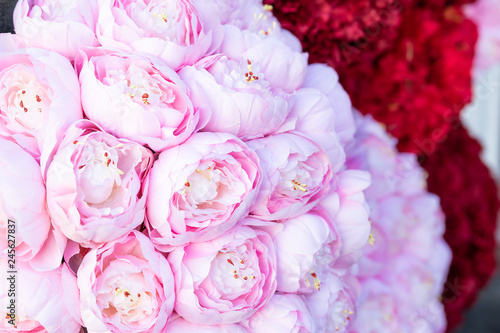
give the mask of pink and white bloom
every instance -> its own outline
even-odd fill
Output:
[[[328,156],[313,142],[297,134],[285,133],[254,140],[248,142],[249,147],[259,155],[264,173],[264,177],[258,198],[250,213],[260,219],[271,220],[279,220],[298,216],[307,212],[329,191],[333,175],[331,169]]]
[[[175,146],[186,140],[194,131],[198,122],[198,113],[194,108],[187,94],[185,86],[176,73],[160,61],[153,61],[139,56],[114,52],[109,49],[84,49],[77,61],[77,66],[81,87],[83,109],[87,117],[97,123],[108,132],[118,137],[129,139],[148,146],[155,151],[161,151],[167,148]]]
[[[278,283],[277,291],[291,293],[309,294],[321,289],[321,282],[335,267],[336,261],[340,254],[341,246],[341,241],[334,225],[328,223],[321,212],[313,212],[291,219],[282,222],[277,225],[282,226],[282,230],[273,233],[276,250],[278,275],[277,279]]]
[[[317,332],[334,333],[340,332],[341,333],[350,331],[351,322],[357,317],[356,308],[356,301],[359,295],[360,289],[359,283],[355,276],[349,273],[341,276],[334,273],[330,273],[322,280],[321,289],[314,292],[306,297],[307,303],[317,328]]]
[[[150,185],[147,202],[147,223],[150,238],[161,251],[169,251],[172,247],[186,244],[193,241],[206,241],[222,235],[248,214],[250,207],[254,202],[261,182],[261,171],[257,155],[241,141],[230,134],[218,133],[197,133],[190,137],[185,143],[162,152],[152,168],[149,178]]]
[[[97,19],[95,1],[61,0],[20,0],[17,5],[14,11],[14,23],[16,34],[22,38],[30,47],[37,47],[49,50],[54,51],[72,60],[77,56],[79,48],[85,46],[99,46],[94,30]]]
[[[2,269],[0,276],[4,287],[0,291],[0,304],[3,314],[0,320],[0,331],[5,332],[61,332],[76,333],[80,332],[79,316],[78,291],[75,277],[64,264],[50,271],[42,272],[34,270],[26,262],[16,261],[16,269],[17,273],[12,280],[12,274],[8,273],[6,269]],[[13,298],[9,289],[15,290],[15,311],[11,312],[9,307]],[[9,267],[6,259],[0,258],[0,267]],[[11,288],[11,283],[15,283],[15,287]]]
[[[144,221],[147,183],[143,183],[153,162],[153,153],[137,143],[122,139],[118,139],[100,130],[94,123],[84,120],[74,124],[68,131],[47,171],[47,198],[48,206],[54,225],[62,231],[67,237],[88,247],[93,247],[101,243],[117,239],[138,226]]]
[[[99,41],[103,46],[114,48],[131,53],[135,52],[142,53],[161,59],[166,62],[168,66],[176,70],[186,65],[190,65],[205,56],[213,52],[220,42],[222,36],[221,27],[215,15],[208,11],[199,12],[190,0],[177,0],[173,1],[161,0],[97,0],[98,8],[98,16],[96,32]]]
[[[64,249],[66,245],[66,238],[52,227],[50,217],[46,207],[46,192],[39,165],[34,158],[14,143],[0,138],[0,167],[2,171],[0,175],[0,252],[2,258],[6,258],[11,245],[16,244],[14,258],[15,262],[27,262],[32,269],[44,271],[53,270],[60,266]]]
[[[136,231],[129,234],[116,241],[107,243],[100,247],[92,250],[85,256],[78,270],[77,277],[81,310],[81,318],[84,326],[91,332],[163,332],[173,309],[175,297],[173,276],[169,264],[163,255],[156,251],[153,245],[147,237]]]
[[[45,168],[53,153],[54,149],[60,141],[64,133],[71,123],[83,117],[80,102],[80,88],[73,68],[70,62],[59,54],[40,49],[30,48],[26,49],[21,47],[19,40],[11,35],[2,35],[0,50],[0,135],[4,136],[17,143],[32,154],[41,163],[42,175],[45,175]]]
[[[224,39],[218,51],[226,56],[231,60],[240,61],[248,59],[253,63],[259,66],[259,75],[267,81],[273,89],[280,90],[288,93],[292,93],[304,85],[308,69],[307,62],[308,56],[300,50],[296,50],[294,45],[289,46],[275,37],[269,38],[263,38],[256,33],[247,30],[243,30],[231,25],[224,25]]]
[[[315,323],[306,302],[304,297],[296,294],[283,294],[275,293],[267,305],[257,312],[244,322],[244,326],[248,328],[250,332],[259,333],[310,333],[317,332]]]
[[[236,60],[231,60],[226,57],[215,56],[215,57],[205,59],[194,66],[185,67],[178,73],[190,89],[193,103],[200,113],[200,127],[202,131],[221,132],[229,133],[245,140],[264,136],[275,131],[284,122],[289,111],[287,100],[287,94],[274,88],[266,79],[260,69],[260,62],[256,62],[247,58]]]
[[[187,320],[197,324],[212,325],[237,323],[248,318],[267,303],[276,290],[276,261],[273,241],[270,235],[265,232],[242,226],[213,240],[201,243],[193,243],[183,247],[175,248],[168,256],[175,277],[176,293],[177,297],[174,311]]]
[[[174,314],[168,324],[164,333],[183,333],[187,332],[210,333],[250,333],[244,327],[238,324],[218,325],[201,325],[190,322],[179,316]]]

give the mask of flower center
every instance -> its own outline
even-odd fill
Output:
[[[47,89],[44,85],[40,83],[35,75],[30,69],[23,65],[19,65],[12,68],[6,74],[9,76],[3,80],[7,89],[6,100],[7,106],[6,115],[11,119],[27,129],[32,130],[40,129],[44,126],[51,101],[48,96]]]
[[[121,184],[121,177],[124,173],[118,167],[118,155],[117,148],[123,147],[123,143],[111,148],[103,142],[90,140],[86,143],[81,143],[77,141],[72,142],[75,144],[81,144],[86,145],[81,153],[80,163],[77,167],[80,172],[81,182],[81,188],[85,196],[84,200],[90,204],[99,204],[105,201],[111,196],[113,189]]]
[[[187,178],[183,192],[185,195],[186,200],[190,205],[199,206],[213,200],[218,196],[219,188],[223,175],[221,171],[217,169],[216,170],[213,165],[205,169],[198,169]]]
[[[249,290],[254,286],[256,277],[256,271],[251,260],[246,252],[248,248],[244,245],[242,245],[233,250],[221,249],[212,263],[210,275],[214,284],[223,297],[229,297],[233,295],[244,293]]]
[[[102,288],[97,295],[97,302],[102,308],[102,313],[110,319],[118,315],[121,322],[138,322],[154,314],[155,306],[155,302],[152,294],[148,289],[143,274],[139,273],[133,273],[131,274],[122,274],[109,276]],[[118,266],[114,260],[109,267],[113,270]],[[102,273],[106,275],[108,268]]]

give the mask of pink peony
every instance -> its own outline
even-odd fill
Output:
[[[189,0],[177,0],[173,1],[159,0],[97,0],[98,6],[98,17],[96,31],[99,42],[104,46],[118,49],[123,51],[143,53],[164,60],[171,68],[176,69],[192,64],[204,56],[213,52],[220,42],[222,36],[221,28],[216,16],[208,11],[199,12]]]
[[[372,184],[365,192],[371,211],[370,216],[372,227],[369,244],[363,250],[363,255],[358,265],[358,273],[361,285],[361,295],[358,301],[358,319],[353,323],[352,332],[357,333],[386,331],[391,332],[443,332],[445,328],[445,316],[443,308],[438,299],[441,294],[451,258],[450,249],[443,240],[444,226],[444,217],[440,209],[438,198],[427,192],[423,170],[419,166],[414,155],[397,153],[395,146],[396,142],[387,136],[382,127],[370,117],[363,117],[356,113],[357,131],[354,142],[347,147],[347,167],[358,168],[368,171],[372,174]]]
[[[16,261],[16,268],[17,274],[12,274],[6,271],[9,262],[1,258],[0,265],[3,269],[0,275],[2,282],[2,287],[0,291],[0,304],[3,313],[8,315],[2,315],[0,322],[0,331],[5,332],[52,332],[79,333],[81,326],[78,322],[79,318],[79,305],[76,301],[78,294],[76,278],[65,265],[59,265],[56,269],[44,272],[35,271],[25,262]],[[15,298],[15,316],[8,307]],[[15,296],[11,292],[11,283],[15,284],[14,290]]]
[[[271,220],[277,220],[294,217],[306,213],[329,191],[332,174],[328,157],[315,143],[299,135],[286,133],[255,140],[248,142],[249,147],[259,155],[264,173],[263,180],[259,195],[251,213],[260,219]]]
[[[341,245],[339,257],[334,264],[338,267],[342,267],[347,268],[359,261],[362,254],[362,249],[368,242],[371,228],[370,225],[369,215],[370,211],[363,192],[370,185],[371,179],[370,174],[364,171],[349,169],[338,173],[337,186],[331,189],[329,193],[320,201],[318,208],[322,208],[328,217],[326,221],[330,221],[331,229],[336,228],[338,231]]]
[[[60,266],[64,249],[66,245],[66,237],[52,228],[50,217],[46,209],[45,188],[38,163],[26,152],[22,148],[7,140],[0,139],[0,189],[0,249],[2,258],[6,258],[12,244],[16,244],[14,260],[18,262],[27,262],[33,269],[45,271],[54,269]]]
[[[221,133],[197,133],[190,137],[185,143],[162,152],[154,165],[149,177],[150,185],[147,202],[147,218],[150,237],[157,247],[166,252],[174,246],[186,244],[192,241],[205,241],[222,235],[248,214],[250,207],[254,202],[261,182],[261,173],[258,156],[241,141],[232,135]]]
[[[148,146],[155,151],[161,151],[167,148],[175,146],[186,140],[194,131],[198,122],[198,114],[195,110],[186,92],[186,87],[175,72],[159,61],[152,62],[148,59],[133,55],[120,53],[105,49],[84,49],[77,61],[81,86],[83,108],[88,118],[96,122],[107,131],[117,136],[129,139]]]
[[[359,296],[360,288],[358,281],[352,274],[348,273],[340,276],[332,272],[326,275],[321,284],[321,289],[314,292],[306,297],[307,303],[310,309],[312,319],[315,323],[317,328],[317,332],[336,333],[349,332],[350,323],[357,316],[356,312],[356,300]]]
[[[17,143],[32,154],[41,164],[43,177],[45,173],[46,165],[52,156],[54,148],[60,141],[65,131],[73,121],[83,118],[80,102],[80,90],[74,70],[70,62],[59,54],[40,49],[31,48],[25,49],[14,35],[2,34],[0,38],[0,135],[4,136]]]
[[[277,280],[278,283],[277,290],[281,292],[309,294],[321,288],[321,282],[335,266],[336,259],[339,257],[341,246],[341,241],[338,234],[333,225],[329,224],[321,214],[315,212],[306,214],[299,217],[284,221],[279,224],[281,230],[273,233],[276,250],[278,275]]]
[[[207,325],[230,324],[239,322],[249,317],[267,303],[276,290],[276,260],[272,238],[268,233],[243,226],[233,231],[227,232],[219,238],[202,243],[193,243],[183,247],[177,247],[168,256],[175,277],[176,291],[177,296],[175,310],[178,314],[190,322]],[[252,222],[244,219],[243,223]]]
[[[193,66],[183,68],[179,73],[190,89],[194,106],[200,110],[200,126],[203,131],[224,132],[232,134],[245,140],[263,136],[273,132],[284,122],[289,110],[286,99],[287,95],[283,92],[275,89],[260,73],[259,64],[247,59],[231,60],[226,57],[217,56],[207,59]]]
[[[184,333],[188,332],[209,333],[248,333],[248,331],[242,326],[238,324],[218,325],[200,325],[192,323],[188,321],[177,315],[177,317],[172,317],[168,324],[164,333]]]
[[[98,46],[99,44],[94,32],[94,28],[97,19],[96,12],[95,1],[59,0],[19,0],[14,11],[14,23],[16,34],[22,38],[30,47],[38,47],[57,52],[72,60],[77,56],[79,48],[83,46]]]
[[[315,323],[303,296],[292,294],[280,294],[276,293],[270,300],[268,304],[248,319],[244,324],[248,328],[250,332],[257,333],[310,333],[317,332]]]
[[[102,131],[92,122],[84,120],[74,124],[68,131],[47,171],[47,197],[48,207],[54,223],[67,237],[88,247],[94,247],[101,243],[114,240],[122,236],[142,223],[144,219],[147,188],[147,183],[143,183],[154,159],[151,151],[136,143],[114,137]]]
[[[81,317],[84,325],[90,332],[163,332],[173,309],[175,297],[174,290],[174,281],[170,267],[164,256],[157,252],[148,238],[136,230],[118,240],[107,244],[90,251],[84,258],[77,274],[77,281],[80,294]]]

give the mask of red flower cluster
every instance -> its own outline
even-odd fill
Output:
[[[396,37],[401,20],[402,5],[399,0],[366,0],[362,1],[338,0],[265,0],[264,2],[273,6],[273,13],[280,21],[283,27],[293,32],[301,41],[305,50],[310,54],[310,62],[326,63],[335,68],[337,72],[342,72],[346,67],[361,63],[370,63],[380,54],[390,47]]]
[[[473,22],[465,18],[459,7],[448,7],[443,11],[425,8],[413,7],[405,9],[399,36],[390,50],[386,52],[373,63],[365,63],[353,66],[341,74],[341,81],[353,100],[353,105],[363,113],[372,115],[387,126],[387,130],[399,140],[398,148],[402,151],[430,154],[435,150],[436,144],[443,141],[460,111],[471,99],[471,71],[477,34],[476,27]]]
[[[457,129],[451,131],[447,140],[439,146],[434,154],[426,158],[423,165],[429,175],[428,182],[429,191],[440,195],[442,208],[446,216],[447,229],[445,235],[445,239],[452,249],[453,253],[452,263],[443,295],[443,302],[446,311],[449,331],[458,326],[462,319],[462,312],[474,302],[480,289],[485,285],[495,268],[495,262],[494,251],[496,246],[494,236],[499,203],[497,196],[498,190],[494,180],[479,156],[481,149],[480,144],[472,138],[460,124]]]

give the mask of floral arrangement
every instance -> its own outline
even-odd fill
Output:
[[[85,1],[19,0],[14,13],[16,35],[0,34],[0,218],[2,279],[9,281],[8,288],[0,290],[0,303],[8,311],[0,326],[3,330],[25,332],[186,332],[366,332],[366,324],[391,332],[412,331],[422,325],[433,333],[445,330],[444,313],[438,299],[450,259],[449,250],[442,240],[444,219],[435,196],[426,193],[423,174],[414,155],[396,153],[395,144],[375,121],[355,113],[334,69],[322,64],[309,65],[298,40],[281,26],[271,13],[272,8],[257,1],[178,1],[107,0]],[[434,317],[424,319],[431,305]]]
[[[459,118],[462,109],[472,98],[472,73],[490,67],[498,61],[497,42],[497,1],[403,1],[399,2],[359,1],[354,5],[349,2],[331,1],[319,11],[309,11],[310,1],[287,1],[267,0],[275,5],[273,11],[283,24],[299,37],[312,62],[326,62],[338,71],[341,82],[351,97],[354,105],[364,114],[370,114],[385,125],[387,130],[398,139],[398,150],[417,152],[428,173],[428,181],[431,192],[438,194],[447,217],[445,238],[453,251],[453,264],[442,295],[448,320],[448,332],[460,323],[463,311],[470,306],[495,268],[493,248],[498,196],[494,181],[483,172],[478,183],[489,184],[481,187],[470,183],[466,179],[475,179],[477,170],[488,170],[479,158],[479,146],[461,129]],[[339,26],[320,19],[321,15],[335,15],[332,13],[343,13],[342,17],[350,23]],[[476,247],[478,233],[487,245]],[[336,39],[331,36],[353,36],[350,40],[342,37]],[[477,260],[476,251],[486,260]],[[377,20],[366,20],[366,13]],[[468,201],[466,206],[456,196]],[[334,41],[331,46],[324,36]],[[352,34],[353,31],[362,31],[361,35]],[[454,173],[449,171],[452,160]],[[475,149],[461,148],[461,144]],[[337,51],[340,46],[344,47],[343,52]],[[489,199],[479,202],[480,197]],[[474,195],[469,194],[474,189]]]
[[[437,152],[424,160],[423,166],[429,175],[428,182],[430,191],[440,196],[442,209],[446,216],[446,222],[447,230],[454,230],[445,234],[445,239],[454,251],[448,279],[443,295],[443,302],[446,310],[449,331],[458,326],[463,318],[463,309],[470,307],[476,299],[480,289],[484,287],[495,270],[495,252],[496,244],[494,236],[498,212],[500,207],[496,182],[480,158],[481,147],[478,141],[472,138],[461,124],[451,131],[447,140],[439,146]],[[456,194],[451,197],[450,193]]]
[[[427,193],[424,172],[418,164],[415,154],[397,153],[396,142],[385,133],[381,125],[373,121],[371,117],[363,117],[358,113],[356,119],[357,130],[354,141],[347,147],[347,167],[369,171],[372,176],[372,183],[364,193],[370,209],[371,233],[369,244],[363,248],[363,254],[359,262],[357,275],[361,285],[361,294],[358,300],[358,315],[350,331],[354,333],[377,332],[444,332],[446,325],[444,309],[439,300],[441,294],[451,258],[451,251],[443,239],[444,224],[438,196]]]

